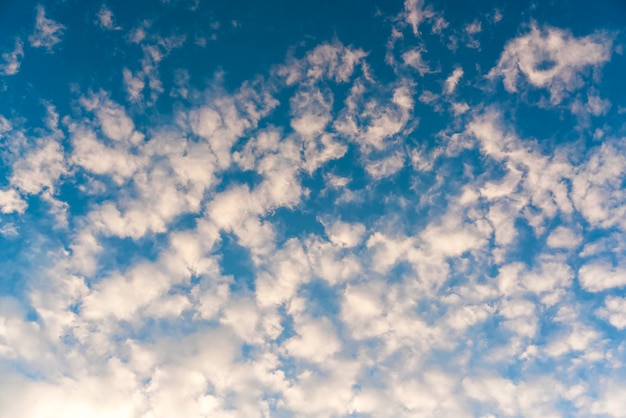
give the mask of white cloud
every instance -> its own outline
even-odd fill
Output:
[[[431,222],[429,225],[420,235],[424,241],[432,251],[445,257],[456,257],[461,255],[467,251],[477,250],[486,244],[485,235],[475,224],[467,223],[462,222],[458,213],[453,210],[444,215],[440,222]]]
[[[4,116],[0,115],[0,135],[2,135],[8,132],[13,129],[12,125]]]
[[[553,230],[550,234],[547,239],[547,243],[549,247],[555,248],[559,248],[570,249],[578,247],[581,243],[582,239],[579,234],[577,234],[569,228],[563,226],[559,226]]]
[[[108,146],[98,139],[96,135],[91,129],[83,127],[72,127],[71,132],[72,144],[73,148],[72,155],[72,162],[95,174],[111,176],[114,181],[118,183],[122,183],[133,175],[143,164],[144,158],[129,153],[127,148],[123,146]]]
[[[621,168],[626,164],[626,157],[617,147],[621,147],[621,144],[606,140],[599,148],[592,149],[587,160],[576,168],[576,174],[572,182],[572,202],[589,223],[595,226],[610,227],[616,225],[624,226],[623,214],[626,209],[624,202],[624,192],[618,186],[619,182],[625,177]]]
[[[201,93],[189,86],[174,116],[143,120],[153,112],[140,96],[160,91],[158,66],[173,49],[184,46],[185,37],[160,37],[147,22],[130,34],[144,55],[139,69],[122,69],[132,107],[114,103],[105,92],[89,95],[62,120],[50,106],[45,123],[54,135],[37,139],[19,117],[0,118],[0,132],[11,146],[6,155],[9,181],[0,189],[0,211],[6,214],[26,211],[25,195],[49,203],[60,217],[71,216],[66,235],[43,244],[31,237],[36,267],[25,269],[31,276],[23,308],[5,299],[0,301],[0,358],[14,371],[0,371],[0,416],[44,416],[50,410],[65,416],[304,416],[558,416],[564,403],[578,414],[600,413],[619,416],[621,390],[597,392],[606,384],[580,371],[597,362],[621,372],[622,349],[586,317],[592,312],[622,330],[626,326],[624,298],[610,294],[599,309],[577,299],[571,250],[586,243],[578,279],[584,291],[601,292],[626,285],[621,265],[623,248],[623,146],[609,134],[581,156],[577,143],[560,144],[517,136],[510,108],[482,107],[470,109],[456,89],[464,70],[457,66],[436,82],[444,88],[441,97],[425,90],[419,98],[451,123],[433,138],[418,131],[414,107],[417,83],[403,76],[408,68],[394,67],[398,78],[385,85],[374,79],[363,51],[334,43],[317,47],[230,92],[216,85]],[[406,0],[400,26],[417,34],[424,20],[445,26],[421,1]],[[602,117],[609,110],[595,90],[575,95],[587,112]],[[56,197],[62,180],[86,202],[75,215]],[[225,252],[230,239],[243,249],[240,264]],[[22,217],[9,215],[17,226],[4,222],[0,232],[23,231]],[[413,168],[404,177],[371,182],[400,172],[409,155]],[[611,228],[612,238],[595,240],[588,233]],[[524,253],[527,238],[541,243]],[[554,39],[581,42],[558,32]],[[115,28],[111,14],[100,24]]]
[[[539,266],[525,274],[522,278],[523,286],[529,291],[539,295],[543,304],[547,306],[551,306],[558,303],[563,294],[563,289],[567,289],[571,285],[574,275],[572,269],[566,264],[555,261],[544,261]]]
[[[297,335],[291,338],[285,342],[283,348],[288,355],[301,358],[306,361],[317,363],[323,362],[336,353],[341,349],[341,343],[337,336],[333,326],[327,318],[316,318],[296,317],[294,327]]]
[[[11,184],[23,191],[30,194],[36,194],[45,189],[54,190],[58,180],[62,175],[67,173],[67,168],[63,151],[61,145],[55,140],[51,138],[42,138],[35,147],[27,152],[24,157],[15,162],[13,166],[13,173],[11,177]]]
[[[608,296],[605,300],[605,304],[603,308],[596,310],[596,315],[609,321],[609,323],[618,329],[622,330],[622,329],[626,328],[626,298],[624,298],[613,296]]]
[[[348,285],[343,295],[341,307],[341,316],[342,320],[351,331],[353,338],[362,339],[380,336],[385,334],[392,326],[384,315],[387,308],[384,303],[384,287],[382,283],[372,281],[365,284]]]
[[[549,378],[537,381],[517,384],[510,380],[497,376],[480,376],[470,377],[463,380],[463,387],[468,396],[485,403],[493,408],[492,411],[508,416],[559,416],[556,407],[559,397],[559,392],[563,390],[558,382]]]
[[[339,83],[348,81],[353,75],[356,68],[361,65],[363,60],[367,55],[362,49],[352,49],[337,42],[332,44],[326,43],[319,45],[307,53],[304,58],[299,60],[291,58],[286,64],[280,66],[276,69],[276,73],[283,78],[286,85],[291,85],[298,82],[302,82],[306,84],[312,84],[323,79],[332,80]]]
[[[452,104],[452,109],[455,116],[463,114],[470,110],[470,106],[468,104],[464,102],[460,102],[460,103],[455,102],[453,103]]]
[[[428,17],[429,13],[423,10],[424,4],[424,0],[405,0],[404,5],[404,17],[406,21],[411,27],[415,36],[419,35],[419,27],[421,23],[424,19]]]
[[[508,42],[497,65],[489,72],[489,77],[502,77],[506,90],[510,92],[516,92],[520,86],[520,75],[524,77],[532,86],[547,89],[550,93],[552,103],[559,103],[566,95],[582,86],[582,71],[591,66],[598,66],[610,60],[611,54],[612,38],[607,34],[600,32],[588,36],[577,38],[567,31],[551,27],[540,28],[534,23],[529,33]]]
[[[607,263],[595,261],[584,265],[578,270],[578,277],[581,284],[584,289],[590,292],[599,292],[607,290],[626,286],[626,270],[619,267],[613,267]]]
[[[114,18],[113,13],[107,6],[103,4],[99,11],[97,15],[98,20],[98,24],[103,28],[109,30],[121,30],[121,27],[117,26],[114,22]]]
[[[482,31],[482,26],[480,21],[476,20],[469,24],[468,24],[464,27],[464,31],[468,34],[471,35],[479,33]]]
[[[428,63],[423,59],[422,54],[425,51],[415,48],[403,53],[402,57],[404,64],[408,66],[413,68],[419,72],[421,76],[432,71]]]
[[[47,50],[47,52],[52,52],[55,45],[59,44],[61,42],[61,38],[66,28],[65,26],[55,21],[45,17],[45,9],[40,4],[37,8],[37,12],[35,28],[34,32],[28,38],[31,46],[35,48],[43,48]]]
[[[399,151],[389,156],[369,163],[365,167],[366,171],[375,179],[379,179],[391,176],[395,174],[403,168],[405,164],[405,156],[403,152]]]
[[[340,221],[336,221],[331,225],[325,227],[326,233],[331,241],[336,245],[347,248],[351,248],[359,244],[362,240],[365,230],[365,226],[360,223],[356,223],[352,224]]]
[[[103,133],[109,138],[115,141],[130,141],[135,143],[142,139],[139,137],[132,137],[134,130],[134,125],[131,119],[126,115],[124,111],[120,106],[116,106],[112,104],[107,105],[99,104],[96,113]]]
[[[9,52],[2,53],[2,58],[4,62],[0,64],[0,74],[5,75],[14,75],[18,73],[21,65],[21,61],[24,57],[23,42],[19,38],[15,40],[15,45],[13,51]]]
[[[401,132],[406,128],[412,113],[414,104],[411,83],[403,79],[404,82],[392,89],[392,99],[383,101],[377,98],[367,100],[365,94],[365,84],[360,81],[355,82],[348,99],[346,108],[333,124],[336,131],[350,138],[360,144],[362,151],[367,153],[370,149],[382,150],[393,137]]]
[[[280,250],[273,254],[271,258],[268,262],[269,271],[260,273],[257,278],[256,287],[256,298],[260,306],[273,306],[278,305],[293,298],[296,294],[300,285],[310,281],[310,266],[308,258],[300,242],[296,239],[292,238],[284,244]]]
[[[290,124],[295,131],[304,137],[316,136],[321,134],[329,123],[331,119],[330,111],[332,107],[332,95],[330,91],[323,92],[318,89],[311,89],[309,90],[300,90],[291,98],[290,103],[291,113],[293,117]]]
[[[142,92],[145,87],[145,82],[143,74],[140,73],[134,76],[130,69],[124,68],[123,73],[123,78],[127,93],[128,96],[131,100],[136,101],[142,98]]]
[[[161,62],[171,54],[175,50],[183,47],[187,39],[185,35],[177,34],[173,34],[169,36],[162,36],[148,31],[153,23],[148,20],[144,20],[141,25],[130,32],[129,37],[130,42],[137,44],[141,47],[142,53],[142,57],[139,63],[140,69],[133,71],[127,68],[123,69],[123,78],[129,99],[137,102],[143,98],[142,93],[145,89],[151,94],[145,105],[153,104],[164,90],[159,70]]]
[[[491,305],[484,304],[484,305],[473,306],[469,305],[464,306],[456,311],[450,312],[446,321],[453,330],[465,330],[470,327],[486,320],[496,311]]]
[[[626,387],[621,379],[605,379],[600,390],[600,396],[591,403],[590,413],[602,416],[602,415],[614,418],[617,418],[623,415],[624,408],[626,408]]]
[[[19,213],[23,213],[27,207],[27,203],[23,200],[17,191],[13,189],[9,189],[7,190],[0,190],[0,208],[2,213],[6,214],[15,212]]]
[[[451,75],[445,80],[444,90],[445,94],[449,95],[454,93],[460,80],[464,73],[463,68],[458,67],[453,70]]]
[[[304,159],[303,166],[310,174],[329,161],[338,159],[344,156],[349,148],[346,145],[340,142],[336,136],[328,134],[322,134],[321,136],[313,140],[309,139],[305,139],[305,145]]]
[[[507,299],[503,300],[498,308],[498,314],[505,318],[504,326],[512,332],[522,337],[534,338],[539,328],[538,312],[536,306],[533,302],[521,298],[519,299]]]

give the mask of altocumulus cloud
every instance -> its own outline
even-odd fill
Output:
[[[578,12],[564,13],[565,4],[496,4],[469,9],[445,7],[445,2],[409,0],[380,7],[368,0],[347,15],[350,1],[285,7],[281,2],[218,7],[210,2],[165,1],[139,7],[112,0],[94,5],[64,2],[6,6],[18,17],[1,29],[10,43],[2,46],[0,124],[2,177],[0,195],[0,418],[9,417],[520,417],[624,417],[626,393],[623,338],[626,327],[626,149],[624,145],[623,8],[610,0],[589,17],[582,1]]]

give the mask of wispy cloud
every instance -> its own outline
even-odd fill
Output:
[[[14,75],[18,73],[21,65],[21,62],[24,56],[23,43],[19,38],[15,40],[15,45],[13,51],[9,52],[2,53],[2,58],[4,63],[0,64],[0,73],[4,75]]]
[[[488,75],[493,78],[502,77],[506,91],[515,92],[521,87],[520,80],[524,80],[529,84],[535,87],[547,89],[550,93],[552,103],[560,103],[566,94],[580,88],[583,84],[581,73],[584,68],[603,64],[610,59],[613,40],[611,35],[603,32],[599,32],[588,36],[577,38],[567,31],[551,27],[540,27],[534,22],[529,32],[509,42],[503,52],[497,65]]]
[[[45,10],[43,6],[39,5],[37,8],[37,12],[34,32],[28,38],[31,46],[35,48],[44,48],[47,52],[51,53],[56,45],[60,43],[62,39],[61,38],[66,28],[65,26],[45,16]]]

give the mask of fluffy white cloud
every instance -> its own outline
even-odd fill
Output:
[[[624,298],[612,296],[608,296],[605,300],[605,307],[598,310],[597,309],[596,314],[600,317],[606,319],[615,327],[621,330],[622,329],[626,328],[626,299]]]
[[[109,30],[120,30],[121,28],[114,23],[114,18],[113,13],[107,6],[103,4],[99,11],[97,15],[98,23],[102,28]]]
[[[318,89],[312,89],[310,90],[300,90],[291,98],[291,112],[294,117],[291,122],[292,128],[299,134],[305,137],[320,135],[331,120],[330,110],[332,107],[332,95],[329,91],[323,92]]]
[[[406,22],[410,25],[413,31],[414,35],[418,36],[419,32],[419,27],[422,21],[427,17],[428,17],[429,13],[423,10],[424,4],[424,0],[405,0],[404,5],[404,10]]]
[[[337,336],[333,326],[326,318],[316,319],[301,317],[297,317],[294,327],[297,335],[291,338],[284,343],[283,347],[287,354],[300,358],[306,361],[317,363],[327,361],[329,357],[338,352],[341,348],[341,343]]]
[[[5,63],[0,63],[0,74],[7,75],[14,75],[18,73],[21,65],[21,61],[24,57],[23,42],[19,38],[15,40],[15,45],[13,51],[9,52],[2,53],[2,58]]]
[[[138,66],[119,69],[131,104],[116,103],[104,92],[83,96],[64,118],[48,105],[47,137],[18,117],[0,118],[7,177],[0,191],[3,239],[33,244],[17,252],[33,265],[21,268],[30,275],[23,302],[5,298],[0,301],[0,416],[115,416],[130,417],[209,416],[237,417],[298,416],[558,416],[570,413],[620,415],[622,389],[587,373],[592,363],[621,372],[622,346],[587,316],[594,313],[620,330],[626,327],[626,301],[610,293],[600,308],[576,294],[575,279],[587,292],[608,292],[626,286],[622,264],[624,217],[624,151],[620,138],[600,137],[581,155],[579,144],[524,137],[511,107],[483,106],[462,96],[476,78],[473,72],[463,89],[456,88],[465,75],[460,65],[434,72],[421,57],[427,50],[419,29],[425,21],[432,23],[433,38],[448,42],[447,22],[419,0],[408,0],[394,21],[387,53],[408,29],[420,37],[401,51],[405,66],[392,63],[388,81],[378,80],[365,51],[335,42],[321,44],[229,92],[215,81],[206,92],[194,91],[189,69],[181,69],[175,115],[154,117],[151,106],[167,86],[163,61],[174,49],[186,47],[186,35],[161,36],[147,20],[125,37],[143,54]],[[586,79],[585,69],[608,61],[610,40],[600,33],[579,39],[560,29],[536,27],[508,44],[491,77],[503,77],[509,91],[521,90],[523,77],[533,86],[547,88],[556,102]],[[68,218],[64,236],[21,236],[26,217],[26,194]],[[613,111],[596,90],[575,94],[582,110],[600,119]],[[449,125],[431,137],[422,135],[417,97]],[[477,33],[489,30],[477,19],[454,34],[471,47]],[[105,29],[117,29],[112,12],[103,4],[96,22]],[[556,61],[553,68],[538,68],[545,57]],[[63,193],[76,198],[67,205],[55,198]],[[592,141],[582,124],[576,134]],[[595,240],[593,234],[608,231],[613,235]],[[60,25],[47,41],[60,38]]]
[[[528,83],[535,87],[544,88],[550,92],[552,103],[559,103],[567,93],[582,87],[582,71],[589,66],[596,66],[606,63],[611,57],[612,38],[607,34],[601,32],[578,38],[574,37],[570,32],[552,27],[539,27],[534,23],[529,32],[507,43],[498,63],[489,73],[489,77],[502,77],[507,91],[516,92],[519,86],[520,76],[524,76]]]
[[[555,248],[559,248],[570,249],[578,247],[582,243],[582,239],[580,236],[570,229],[562,226],[559,226],[553,230],[547,238],[547,242],[548,246]]]
[[[2,213],[6,214],[14,212],[23,213],[27,206],[27,204],[21,197],[17,191],[13,189],[6,190],[0,190],[0,208]]]
[[[284,65],[278,67],[277,74],[284,78],[286,84],[291,85],[297,82],[302,82],[309,84],[325,79],[333,80],[337,82],[346,82],[352,77],[355,70],[362,62],[367,55],[362,49],[353,49],[345,46],[338,42],[331,44],[325,43],[318,46],[308,52],[304,58],[299,60],[293,59],[289,61]]]

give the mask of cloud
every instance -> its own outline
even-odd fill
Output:
[[[23,293],[0,301],[0,416],[44,416],[50,409],[64,416],[374,416],[420,417],[620,415],[624,350],[616,336],[625,326],[624,278],[624,147],[598,79],[587,80],[585,70],[603,63],[604,33],[578,38],[558,28],[534,28],[507,44],[494,73],[522,92],[524,83],[573,96],[561,112],[532,108],[547,118],[582,118],[582,111],[598,119],[562,138],[525,124],[526,101],[513,103],[483,90],[472,67],[442,54],[440,73],[431,70],[420,54],[449,39],[441,31],[452,25],[421,2],[408,0],[392,24],[397,44],[406,43],[404,65],[375,62],[390,46],[384,43],[368,52],[333,40],[307,49],[301,43],[281,63],[233,88],[217,77],[206,90],[197,90],[195,67],[177,69],[195,47],[185,42],[193,33],[161,35],[159,23],[140,22],[123,41],[139,61],[118,63],[118,90],[80,93],[84,86],[73,86],[74,100],[54,107],[45,102],[45,119],[11,113],[11,120],[0,117],[5,178],[0,189],[1,234],[10,247],[2,267],[23,283]],[[524,65],[546,51],[560,69],[540,82]],[[477,20],[457,31],[460,43],[489,27]],[[102,5],[99,23],[106,29],[117,28],[109,9]],[[427,20],[436,36],[419,34]],[[403,41],[401,30],[411,31],[420,38]],[[172,85],[180,95],[158,96]],[[607,134],[593,139],[596,122]],[[598,326],[598,317],[617,329]],[[42,204],[52,216],[38,216]]]
[[[26,193],[32,194],[36,194],[45,189],[54,190],[59,178],[67,172],[67,167],[63,151],[59,143],[52,138],[42,138],[33,148],[28,151],[24,157],[15,162],[13,166],[13,173],[10,180],[14,186]]]
[[[326,232],[332,242],[340,247],[349,248],[356,246],[361,242],[365,231],[364,225],[359,223],[351,224],[340,221],[333,222],[333,224],[326,228]]]
[[[464,73],[463,69],[457,66],[452,73],[445,81],[444,90],[445,94],[449,95],[454,93],[460,80]]]
[[[315,319],[303,317],[296,317],[294,328],[298,335],[286,341],[283,347],[289,355],[301,358],[306,361],[316,363],[327,361],[333,355],[341,349],[341,343],[337,336],[334,328],[327,319]]]
[[[607,263],[597,262],[592,262],[582,266],[578,272],[578,277],[581,284],[584,289],[590,292],[599,292],[614,288],[617,288],[626,286],[626,271],[619,267],[613,267]]]
[[[27,207],[27,203],[23,200],[17,191],[13,189],[7,190],[0,190],[0,211],[5,214],[16,212],[19,213],[23,213]]]
[[[45,17],[45,10],[43,6],[39,5],[37,8],[37,12],[35,28],[34,32],[28,38],[31,46],[35,48],[42,48],[46,49],[48,53],[52,52],[54,47],[61,42],[61,38],[66,28],[65,26],[55,21]]]
[[[150,93],[150,97],[147,104],[154,103],[164,90],[159,70],[162,61],[169,56],[171,52],[182,47],[185,43],[187,39],[185,35],[175,33],[168,36],[163,36],[151,30],[152,21],[148,20],[144,20],[140,25],[132,30],[128,36],[130,43],[139,45],[142,51],[142,57],[139,63],[140,68],[134,71],[128,68],[123,68],[123,78],[128,97],[133,101],[137,102],[143,98],[142,92],[147,88]]]
[[[404,17],[405,21],[409,24],[413,32],[416,36],[420,34],[419,27],[422,22],[426,19],[432,16],[432,11],[424,8],[424,0],[405,0],[404,5]]]
[[[107,30],[121,30],[122,28],[114,23],[114,18],[113,13],[107,6],[103,4],[99,11],[97,15],[97,20],[98,24],[103,28]]]
[[[128,96],[131,100],[136,101],[142,98],[142,92],[145,87],[145,83],[144,79],[141,74],[133,75],[130,69],[124,68],[123,73],[123,78],[124,82],[127,92]]]
[[[3,64],[0,64],[0,74],[5,75],[14,75],[18,73],[21,65],[21,61],[24,57],[23,42],[19,38],[15,40],[15,45],[13,51],[9,52],[2,53]]]
[[[337,41],[336,43],[324,43],[307,52],[304,58],[298,60],[293,58],[288,59],[286,63],[277,67],[276,72],[284,81],[287,85],[292,85],[297,82],[314,83],[323,79],[332,80],[339,83],[348,81],[353,75],[355,70],[361,65],[363,60],[368,55],[361,49],[347,47]]]
[[[560,103],[567,94],[582,87],[584,71],[590,67],[597,67],[609,61],[611,57],[612,37],[606,33],[599,32],[583,37],[574,37],[570,32],[548,26],[540,28],[534,23],[528,33],[508,42],[496,66],[489,73],[488,77],[494,78],[501,77],[507,91],[516,93],[521,86],[520,79],[524,79],[532,86],[546,89],[550,92],[551,102],[555,104]]]
[[[548,246],[555,248],[559,248],[570,249],[578,247],[582,241],[581,237],[572,230],[562,226],[559,226],[549,234],[547,241]]]
[[[407,51],[402,54],[402,57],[404,64],[415,69],[423,76],[427,73],[432,71],[428,63],[423,59],[422,54],[424,51],[416,48]]]
[[[399,171],[404,167],[405,157],[402,152],[397,152],[383,159],[378,160],[374,162],[367,164],[365,168],[368,173],[375,179],[379,179],[391,176],[395,174]]]
[[[371,150],[383,150],[394,136],[400,133],[406,128],[412,113],[414,104],[410,83],[400,85],[391,89],[391,100],[387,97],[380,98],[376,97],[368,98],[365,94],[365,84],[357,80],[351,91],[349,98],[347,99],[348,105],[332,125],[338,133],[346,136],[360,145],[362,152],[367,153]]]
[[[310,90],[300,90],[291,98],[291,112],[294,117],[291,121],[291,127],[299,134],[305,137],[316,136],[321,134],[329,123],[331,119],[330,109],[332,108],[332,95],[328,90],[324,93],[318,89],[312,89]]]
[[[607,320],[612,325],[618,329],[622,330],[622,329],[626,328],[626,299],[609,295],[605,300],[605,304],[603,308],[596,310],[596,315]]]

